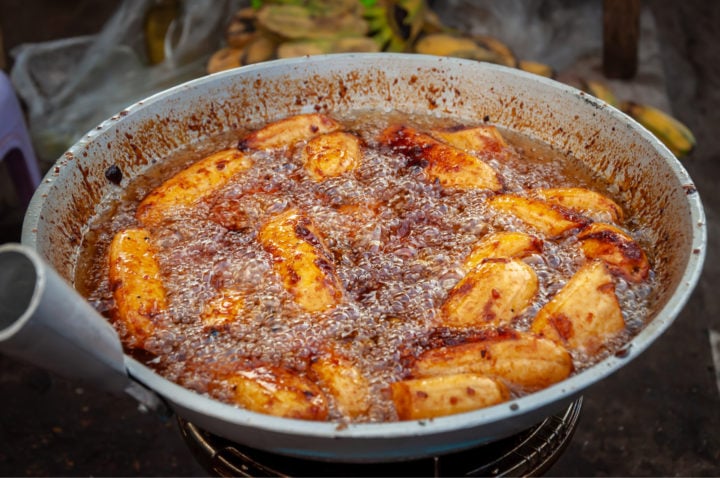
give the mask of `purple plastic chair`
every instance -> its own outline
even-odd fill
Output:
[[[14,185],[17,196],[24,206],[28,204],[41,179],[38,164],[33,150],[20,106],[10,81],[4,72],[0,71],[0,161],[5,162],[11,179]]]

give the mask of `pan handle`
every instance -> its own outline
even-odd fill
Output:
[[[163,413],[167,412],[164,401],[156,394],[130,378],[125,367],[122,346],[116,331],[95,309],[33,250],[26,246],[18,244],[0,245],[0,352],[26,361],[71,379],[78,379],[112,392],[126,392],[148,408]]]

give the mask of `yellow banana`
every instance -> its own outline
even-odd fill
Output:
[[[644,126],[657,137],[678,157],[682,157],[688,155],[694,148],[696,144],[696,140],[693,134],[688,127],[668,114],[652,106],[630,102],[624,102],[621,106],[622,110]]]
[[[581,86],[584,91],[590,94],[614,107],[618,107],[619,102],[616,96],[609,86],[599,81],[582,79]]]
[[[449,56],[453,53],[459,51],[470,51],[479,47],[472,39],[466,37],[458,36],[446,33],[437,33],[424,36],[416,42],[414,49],[417,53],[430,55],[445,56]]]
[[[518,67],[518,62],[510,47],[496,38],[486,35],[473,35],[473,40],[480,46],[493,52],[496,58],[494,62],[495,63],[511,67]]]
[[[531,73],[549,78],[554,78],[556,74],[555,70],[549,65],[538,62],[527,60],[520,60],[517,65],[519,69]]]

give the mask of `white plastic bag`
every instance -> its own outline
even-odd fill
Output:
[[[51,163],[82,135],[104,120],[136,101],[177,84],[204,75],[207,58],[222,45],[224,28],[234,12],[243,2],[231,0],[180,0],[178,14],[168,28],[165,38],[165,60],[155,65],[149,65],[145,45],[144,21],[155,0],[124,0],[117,10],[98,35],[65,39],[51,42],[21,45],[12,52],[16,60],[10,76],[14,87],[27,106],[29,114],[29,128],[38,157],[46,164]]]

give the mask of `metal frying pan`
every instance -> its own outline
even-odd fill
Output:
[[[705,253],[706,230],[702,204],[689,176],[673,155],[652,135],[621,112],[581,92],[556,82],[512,69],[465,60],[402,54],[341,54],[271,62],[219,73],[178,86],[135,104],[98,126],[74,145],[52,168],[35,194],[25,219],[22,241],[68,281],[73,278],[82,235],[100,200],[118,188],[104,177],[105,170],[116,164],[124,174],[121,186],[188,143],[197,143],[238,127],[252,127],[293,114],[312,112],[342,113],[352,110],[398,111],[456,118],[472,124],[487,121],[532,137],[568,152],[614,186],[626,206],[645,220],[656,245],[651,252],[661,285],[652,299],[651,322],[626,346],[626,353],[610,357],[567,380],[533,394],[482,410],[429,420],[343,426],[281,418],[241,410],[178,386],[127,355],[108,374],[126,374],[168,402],[176,413],[211,432],[246,445],[278,453],[314,459],[355,462],[401,460],[458,450],[503,437],[530,426],[568,403],[585,388],[618,370],[649,346],[674,320],[697,283]],[[24,357],[32,360],[45,353],[37,349]]]

